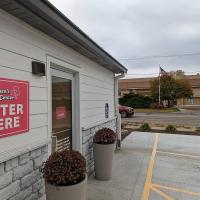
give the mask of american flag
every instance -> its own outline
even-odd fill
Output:
[[[161,76],[165,75],[169,75],[168,74],[164,69],[160,67],[160,70],[159,75]]]

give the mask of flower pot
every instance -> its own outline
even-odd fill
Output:
[[[98,144],[94,143],[93,147],[94,157],[94,164],[95,174],[95,178],[99,180],[107,180],[111,179],[112,175],[112,168],[113,156],[115,148],[115,143],[113,144]]]
[[[87,179],[86,177],[83,181],[77,184],[69,186],[55,186],[50,184],[46,182],[45,184],[46,190],[46,194],[47,200],[86,200],[87,183]]]

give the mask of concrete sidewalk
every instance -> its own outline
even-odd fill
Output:
[[[122,150],[116,151],[114,158],[113,175],[112,180],[108,181],[96,181],[92,175],[88,181],[88,200],[149,200],[173,199],[180,200],[200,200],[200,194],[200,137],[194,136],[186,136],[162,134],[158,134],[134,132],[123,141]],[[155,139],[157,136],[157,143]]]
[[[146,179],[146,173],[148,165],[152,150],[153,142],[153,138],[151,134],[130,134],[123,142],[122,146],[122,150],[116,151],[114,159],[113,174],[112,180],[108,181],[97,181],[91,176],[89,180],[88,189],[88,200],[127,200],[140,199],[141,194],[143,190],[144,183]]]

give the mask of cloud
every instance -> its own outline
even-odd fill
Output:
[[[185,0],[125,0],[121,1],[111,0],[83,0],[49,0],[87,34],[117,59],[124,58],[134,58],[158,55],[170,55],[200,52],[200,0],[195,0],[191,1]],[[200,71],[200,56],[192,56],[182,57],[178,57],[153,59],[133,60],[126,61],[120,60],[129,70],[129,73],[134,74],[142,73],[140,74],[154,73],[158,71],[158,65],[160,64],[166,68],[166,70],[175,70],[180,68],[186,71]]]

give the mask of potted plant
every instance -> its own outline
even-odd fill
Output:
[[[108,128],[102,128],[95,133],[93,140],[93,144],[94,160],[95,178],[99,180],[108,180],[111,178],[112,174],[112,166],[113,156],[115,148],[115,143],[117,139],[117,134],[112,130]]]
[[[42,170],[43,176],[45,180],[46,194],[47,200],[86,200],[87,179],[86,174],[86,161],[84,157],[77,151],[69,150],[62,150],[64,151],[60,151],[52,153],[45,163],[43,165]]]

